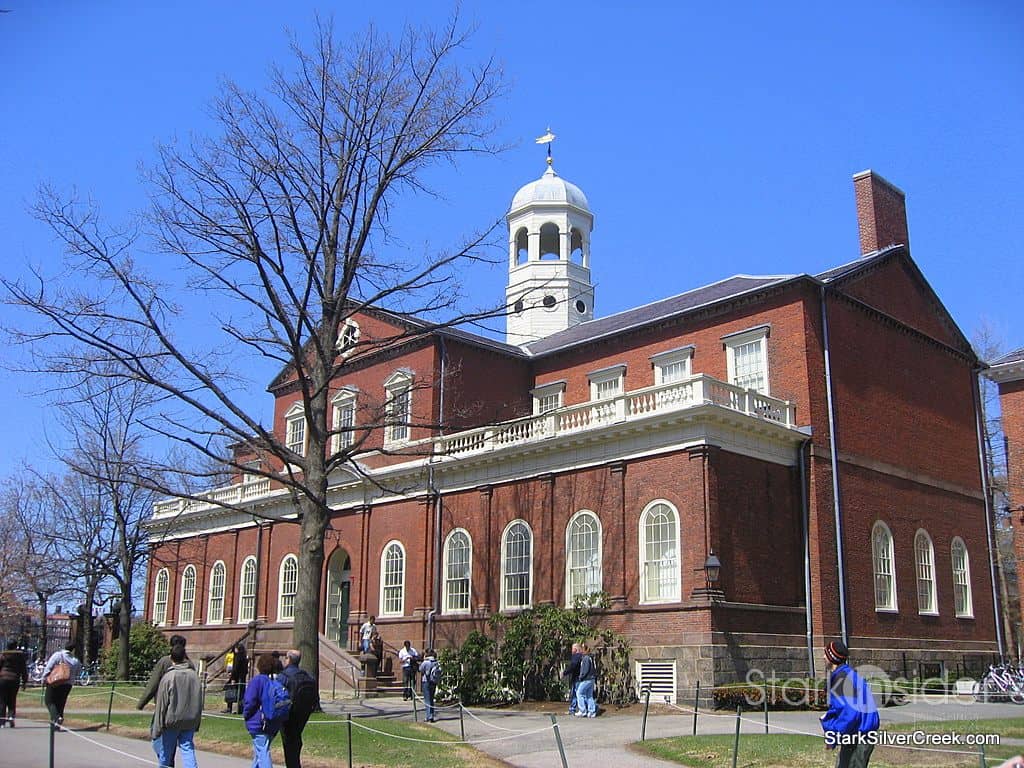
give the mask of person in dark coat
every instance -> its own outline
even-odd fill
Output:
[[[288,690],[291,701],[291,707],[288,718],[281,726],[281,739],[287,768],[301,768],[302,733],[311,714],[319,708],[319,686],[311,674],[300,667],[301,655],[300,651],[292,649],[285,654],[284,668],[277,678]]]
[[[7,648],[0,656],[0,727],[7,725],[15,727],[16,703],[18,691],[26,687],[28,679],[28,667],[25,653],[17,648],[16,642],[12,641],[7,644]]]
[[[137,703],[137,709],[141,710],[156,696],[160,682],[163,676],[174,664],[170,654],[157,660],[151,673],[146,687],[143,691]],[[170,644],[172,650],[180,644],[183,654],[186,643],[186,637],[179,635],[171,635]],[[185,653],[184,658],[191,668],[196,669]]]
[[[225,699],[226,709],[223,711],[229,715],[232,711],[233,704],[237,702],[239,713],[242,708],[241,702],[247,677],[248,663],[247,652],[244,643],[238,643],[231,652],[230,668],[228,674],[228,679],[225,685]]]
[[[48,711],[51,724],[62,725],[67,698],[72,690],[73,683],[77,678],[81,668],[81,663],[75,656],[76,644],[72,642],[50,656],[43,670],[43,676],[45,681],[59,664],[66,664],[70,670],[68,680],[54,683],[47,682],[44,695],[44,701]]]
[[[561,676],[567,679],[570,687],[569,692],[569,703],[568,714],[573,715],[577,710],[577,688],[582,656],[579,643],[573,643],[571,649],[571,655],[569,663]]]

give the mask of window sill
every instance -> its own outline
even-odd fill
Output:
[[[876,613],[891,614],[898,614],[899,612],[898,608],[880,607],[876,607],[875,610]]]
[[[955,618],[959,619],[972,620],[976,619],[972,613],[968,614],[967,612],[962,614],[955,614]]]
[[[919,616],[937,617],[941,614],[937,611],[919,611]]]

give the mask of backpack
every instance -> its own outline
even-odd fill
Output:
[[[288,719],[291,707],[291,698],[286,688],[277,679],[269,678],[263,689],[261,700],[261,707],[264,731],[274,728],[279,728],[282,723]]]
[[[439,663],[435,660],[431,660],[431,663],[424,673],[424,677],[428,683],[435,686],[440,682],[442,675],[442,671]]]
[[[318,708],[319,702],[319,689],[316,681],[310,673],[300,668],[295,674],[284,676],[291,699],[291,711],[298,715],[303,715],[307,716]]]

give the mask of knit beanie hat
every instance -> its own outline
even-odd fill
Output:
[[[846,663],[849,657],[849,652],[847,646],[841,641],[836,640],[829,643],[825,648],[825,655],[829,662],[838,665]]]

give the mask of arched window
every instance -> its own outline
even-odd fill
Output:
[[[954,537],[951,544],[951,556],[953,576],[955,616],[968,618],[973,617],[973,606],[970,581],[970,571],[969,556],[964,541],[959,537]]]
[[[927,532],[923,530],[918,530],[915,536],[915,559],[917,579],[919,613],[934,615],[938,613],[934,564],[934,551],[932,541]]]
[[[573,227],[570,232],[570,260],[586,267],[587,266],[584,254],[584,244],[582,232],[577,228]]]
[[[284,557],[280,567],[279,586],[278,621],[294,621],[295,599],[297,592],[298,568],[298,561],[295,555],[289,554]]]
[[[189,625],[193,623],[196,585],[196,570],[194,566],[188,565],[184,570],[182,576],[180,598],[180,607],[178,621],[178,625]]]
[[[570,519],[566,531],[566,604],[572,606],[577,597],[583,597],[602,590],[602,541],[600,520],[589,510],[581,510]]]
[[[350,318],[345,320],[339,329],[336,345],[338,352],[344,357],[349,356],[353,351],[361,335],[359,324]]]
[[[502,552],[501,569],[502,573],[501,610],[515,610],[529,607],[532,602],[532,532],[528,524],[522,520],[516,520],[508,525],[502,536]]]
[[[380,615],[387,616],[400,616],[404,614],[404,593],[405,553],[402,544],[397,541],[392,541],[386,545],[383,551],[381,561],[382,586],[380,600]]]
[[[681,599],[679,520],[676,508],[666,501],[654,501],[647,505],[640,518],[641,603],[675,602]]]
[[[540,258],[545,260],[550,259],[560,259],[560,235],[558,225],[550,222],[542,225],[540,229]]]
[[[516,232],[515,239],[516,264],[522,264],[528,261],[528,232],[525,227],[520,229]]]
[[[471,584],[472,545],[469,533],[462,529],[456,529],[449,534],[444,548],[444,572],[445,576],[444,587],[445,592],[444,603],[446,613],[465,613],[470,611]]]
[[[157,626],[165,626],[167,619],[167,608],[169,585],[169,571],[165,568],[158,571],[155,579],[153,611],[153,623]]]
[[[896,592],[892,535],[887,525],[881,521],[877,521],[874,526],[872,532],[872,550],[875,596],[876,611],[898,611]]]
[[[217,561],[211,571],[207,615],[206,620],[208,624],[219,624],[223,622],[226,572],[225,564],[221,561]]]
[[[239,607],[238,618],[239,623],[247,623],[255,620],[256,586],[256,557],[250,556],[244,560],[241,570]]]

